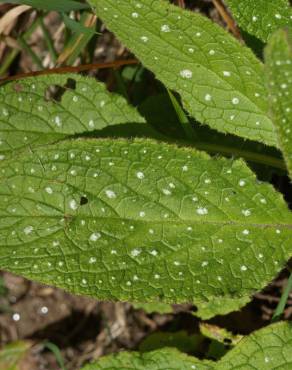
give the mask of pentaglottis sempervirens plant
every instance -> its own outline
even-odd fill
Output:
[[[163,143],[145,118],[121,96],[107,92],[104,86],[93,79],[74,75],[52,75],[25,79],[2,86],[0,92],[0,160],[0,201],[0,267],[31,279],[61,287],[73,293],[89,295],[101,299],[137,302],[193,303],[198,307],[197,315],[204,319],[237,310],[247,303],[255,292],[265,287],[285,266],[292,254],[292,215],[281,195],[269,183],[258,181],[256,175],[242,159],[215,157],[197,149],[194,133],[192,147],[183,147],[182,143],[166,137]],[[291,8],[287,1],[265,2],[266,12],[259,3],[246,0],[226,1],[242,29],[267,43],[263,63],[252,51],[205,17],[179,8],[161,0],[90,0],[90,4],[107,26],[167,88],[178,93],[189,116],[197,121],[191,128],[195,134],[200,123],[225,134],[232,134],[249,141],[252,149],[260,141],[263,152],[245,155],[250,161],[275,166],[282,158],[269,155],[271,147],[281,150],[290,176],[292,172],[292,106],[291,101],[292,83]],[[232,369],[291,369],[292,356],[289,348],[292,332],[289,323],[277,323],[261,330],[244,339],[218,362],[194,359],[169,348],[144,354],[127,353],[105,358],[96,364],[88,365],[87,369]]]

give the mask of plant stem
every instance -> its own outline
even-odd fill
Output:
[[[249,151],[238,149],[234,147],[227,147],[222,145],[212,144],[204,142],[195,142],[194,145],[197,149],[202,150],[208,151],[209,153],[220,154],[225,154],[235,156],[240,158],[241,157],[248,161],[256,163],[263,164],[276,168],[286,171],[286,166],[283,160],[272,156],[268,155],[261,154]]]
[[[185,113],[174,95],[169,89],[167,89],[170,99],[174,109],[175,110],[180,123],[184,131],[187,138],[191,139],[195,139],[195,133],[186,114]]]
[[[272,322],[275,322],[279,320],[283,313],[289,296],[289,294],[292,288],[292,273],[290,273],[290,277],[289,278],[286,286],[282,294],[281,298],[279,302],[272,318]]]

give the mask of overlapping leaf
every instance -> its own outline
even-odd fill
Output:
[[[93,79],[75,75],[65,74],[67,75],[52,75],[26,79],[2,86],[0,90],[0,160],[16,151],[27,147],[31,148],[36,145],[53,142],[80,133],[97,131],[113,125],[136,123],[143,123],[144,119],[120,96],[108,93],[103,84],[97,82]]]
[[[270,102],[272,110],[273,120],[277,130],[279,145],[284,155],[290,175],[292,179],[292,34],[291,29],[278,30],[271,38],[265,54],[266,59],[267,85],[270,91]]]
[[[86,294],[102,299],[111,299],[143,302],[160,300],[167,303],[190,302],[209,307],[209,316],[238,308],[243,304],[242,300],[267,284],[284,265],[291,254],[292,217],[280,195],[269,185],[259,184],[252,173],[243,162],[223,159],[211,159],[206,154],[150,141],[107,140],[67,141],[56,145],[35,149],[33,153],[2,161],[0,187],[0,267],[42,282],[59,286],[74,293]]]
[[[177,370],[205,369],[224,370],[242,369],[246,370],[263,369],[268,370],[277,369],[290,370],[292,366],[291,340],[292,334],[291,323],[284,322],[271,325],[256,332],[240,341],[238,345],[224,356],[219,362],[201,361],[193,357],[187,356],[171,349],[164,349],[146,353],[139,354],[134,352],[108,356],[103,358],[97,363],[85,366],[82,370],[100,370],[104,369],[111,370],[166,370],[170,369]]]
[[[139,57],[144,65],[152,71],[167,87],[180,93],[186,109],[198,120],[222,132],[226,132],[272,145],[277,145],[272,123],[268,115],[267,94],[263,79],[263,67],[250,50],[242,45],[223,29],[201,15],[181,9],[161,0],[90,0],[91,4],[96,7],[97,14],[125,45]]]
[[[288,0],[225,0],[237,22],[242,29],[250,34],[255,36],[265,42],[274,31],[284,26],[288,25],[292,26],[292,9]]]

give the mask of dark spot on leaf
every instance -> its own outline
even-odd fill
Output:
[[[88,198],[84,196],[83,195],[80,199],[80,204],[81,206],[87,204],[88,202]]]
[[[16,92],[21,92],[23,88],[24,87],[20,84],[19,83],[15,83],[13,86],[13,90]]]

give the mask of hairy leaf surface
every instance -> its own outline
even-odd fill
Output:
[[[265,42],[267,41],[269,37],[275,30],[288,25],[292,26],[292,9],[288,0],[225,0],[237,22],[242,29],[250,34],[255,36]]]
[[[277,31],[271,38],[265,54],[266,59],[267,85],[270,91],[270,102],[272,110],[273,120],[276,127],[276,131],[278,135],[279,145],[282,150],[284,157],[286,161],[290,176],[292,179],[292,33],[291,29]]]
[[[134,108],[129,106],[124,98],[108,92],[102,83],[98,83],[94,79],[71,74],[59,75],[60,74],[25,79],[18,82],[10,83],[0,88],[0,160],[20,149],[31,148],[36,145],[54,142],[76,134],[100,130],[113,125],[136,123],[143,123],[144,119],[140,116]]]
[[[87,294],[98,298],[145,302],[160,300],[167,303],[188,302],[213,306],[210,316],[242,306],[242,299],[265,286],[284,265],[291,254],[292,217],[280,195],[269,185],[258,183],[254,175],[243,162],[224,159],[212,159],[204,153],[146,140],[133,141],[107,139],[70,141],[37,149],[31,153],[3,161],[1,166],[0,197],[0,267],[42,282],[59,286],[74,293]],[[221,299],[221,305],[213,304]]]
[[[84,367],[83,370],[147,370],[169,370],[170,368],[174,370],[190,370],[195,369],[202,370],[206,369],[221,370],[228,370],[239,369],[250,370],[261,369],[270,370],[279,369],[287,370],[291,369],[292,363],[292,355],[291,351],[292,333],[291,324],[287,322],[281,322],[264,328],[259,330],[247,337],[242,339],[238,345],[227,353],[219,362],[201,361],[193,357],[184,355],[177,351],[169,349],[164,349],[146,353],[121,353],[117,355],[111,355],[103,358],[98,362]]]
[[[160,0],[118,0],[90,0],[91,4],[96,7],[97,14],[125,45],[129,47],[141,60],[167,87],[180,93],[185,107],[198,121],[205,123],[222,132],[226,132],[272,145],[277,145],[272,122],[268,116],[267,95],[263,77],[263,67],[250,50],[242,45],[223,29],[206,18],[198,14],[184,10]]]

